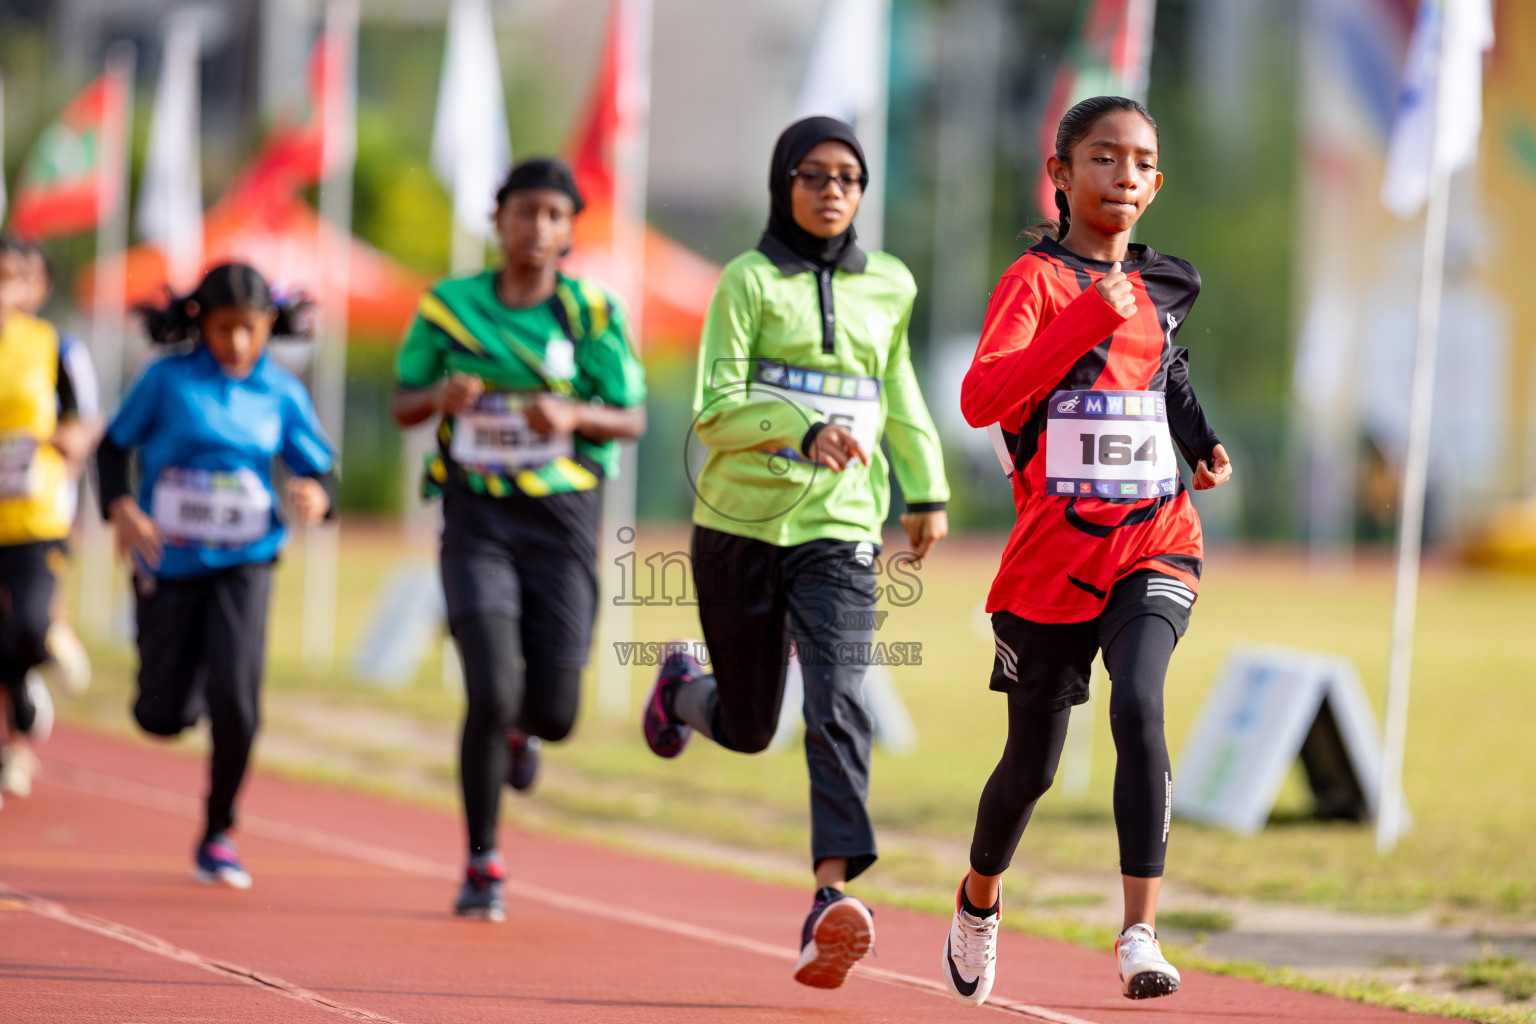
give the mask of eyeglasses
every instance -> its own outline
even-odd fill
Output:
[[[791,177],[812,192],[821,192],[829,182],[836,182],[842,193],[846,195],[861,192],[867,182],[867,175],[861,174],[845,173],[835,175],[827,171],[818,169],[797,169],[790,172]]]

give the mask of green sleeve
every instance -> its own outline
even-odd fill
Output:
[[[644,368],[631,343],[627,315],[618,303],[607,300],[607,326],[599,336],[585,341],[577,346],[578,378],[575,385],[579,394],[588,398],[596,398],[608,405],[629,408],[643,405],[647,395]]]
[[[751,398],[747,385],[753,375],[753,344],[758,332],[762,300],[761,289],[751,275],[734,266],[727,266],[707,311],[701,340],[694,407],[696,433],[703,444],[715,451],[739,451],[783,448],[798,449],[810,425],[825,420],[823,415],[810,407],[778,398]]]
[[[442,377],[446,370],[447,336],[418,312],[399,349],[396,362],[396,383],[398,387],[410,389],[430,387]]]
[[[888,360],[883,384],[887,401],[887,417],[884,431],[894,471],[907,505],[940,504],[947,501],[950,493],[945,474],[940,440],[921,393],[911,361],[908,334],[912,306],[908,305],[906,312],[897,327],[896,344]]]

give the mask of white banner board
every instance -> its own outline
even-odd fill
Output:
[[[1292,764],[1300,757],[1316,798],[1319,817],[1373,819],[1379,806],[1381,742],[1374,712],[1353,665],[1347,658],[1278,646],[1249,646],[1236,650],[1223,666],[1181,756],[1175,775],[1174,812],[1183,818],[1250,834],[1264,827]]]

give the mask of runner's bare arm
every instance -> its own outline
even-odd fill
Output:
[[[461,373],[453,373],[433,386],[424,388],[397,388],[391,396],[390,407],[391,416],[398,425],[405,427],[415,426],[439,414],[457,415],[473,407],[484,390],[484,384],[477,376]]]
[[[551,394],[539,394],[525,409],[529,427],[542,434],[578,433],[593,441],[638,438],[644,434],[646,427],[646,413],[643,406],[628,408],[586,402],[570,401]]]

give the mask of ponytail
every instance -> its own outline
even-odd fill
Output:
[[[261,312],[276,311],[272,334],[282,336],[309,337],[312,303],[301,295],[276,297],[259,271],[245,264],[228,263],[216,266],[208,271],[195,291],[184,296],[168,295],[165,305],[142,304],[134,307],[134,312],[140,316],[149,339],[155,344],[174,345],[201,340],[201,320],[216,309],[231,308]]]
[[[1137,100],[1120,96],[1097,96],[1083,100],[1072,107],[1061,117],[1056,134],[1054,157],[1070,165],[1072,149],[1086,137],[1098,120],[1109,114],[1122,111],[1134,113],[1143,118],[1157,135],[1159,127],[1148,109]],[[1025,229],[1021,234],[1039,241],[1047,230],[1053,232],[1057,241],[1065,237],[1070,227],[1070,211],[1065,192],[1057,187],[1053,192],[1058,219],[1049,219]]]

